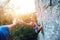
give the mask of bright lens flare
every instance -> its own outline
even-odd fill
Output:
[[[11,0],[13,1],[9,1],[14,5],[15,9],[14,9],[16,14],[21,14],[28,13],[35,12],[35,1],[33,0]]]

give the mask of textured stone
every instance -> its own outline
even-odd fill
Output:
[[[60,18],[60,0],[52,0],[51,2],[52,4],[50,6],[50,0],[36,0],[36,3],[35,1],[37,8],[36,9],[38,13],[38,24],[42,24],[43,26],[43,28],[44,36],[42,32],[39,33],[38,38],[39,36],[38,40],[60,40],[60,20],[59,22]]]

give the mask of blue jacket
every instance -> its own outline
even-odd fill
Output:
[[[9,30],[7,25],[2,25],[4,26],[0,26],[0,40],[6,40],[6,38],[7,38],[9,34]]]

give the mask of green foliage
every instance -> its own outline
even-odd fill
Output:
[[[8,39],[11,40],[37,40],[37,34],[33,28],[29,26],[28,27],[24,26],[25,27],[15,28],[11,33],[12,38]]]
[[[22,27],[21,25],[20,28],[14,28],[11,33],[11,31],[9,37],[7,38],[7,40],[37,40],[37,34],[34,29],[31,26],[24,26]],[[13,17],[11,14],[6,14],[5,16],[4,13],[2,11],[0,11],[0,25],[7,25],[12,23]],[[20,16],[20,15],[18,16],[17,18],[22,18],[25,22],[30,22],[30,17],[31,15],[24,15],[24,16]],[[32,15],[32,17],[35,19],[36,22],[36,15]],[[20,25],[17,25],[17,27]],[[20,17],[19,16],[20,16]]]

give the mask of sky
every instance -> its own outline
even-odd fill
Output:
[[[7,8],[9,5],[14,5],[14,10],[17,14],[22,13],[24,13],[29,12],[27,13],[31,12],[35,12],[35,0],[10,0],[10,3],[9,1]],[[7,0],[0,0],[0,2],[1,4],[5,2]],[[11,7],[12,7],[13,6],[11,6]]]

